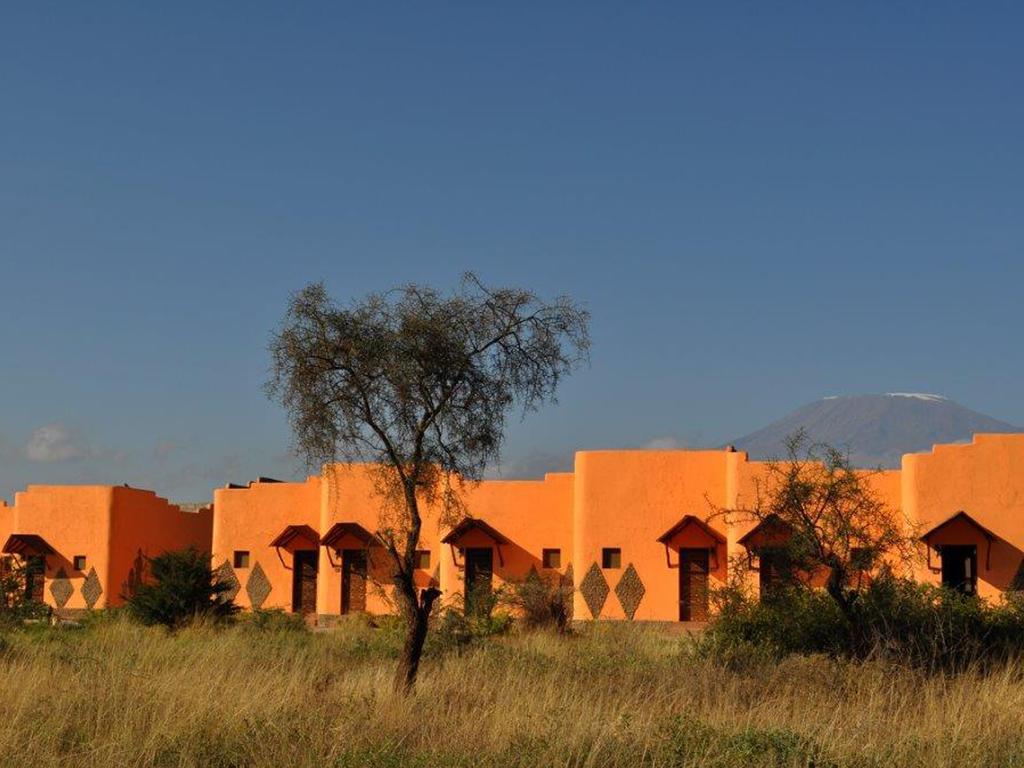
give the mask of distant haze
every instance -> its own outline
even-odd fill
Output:
[[[828,397],[801,407],[779,420],[732,442],[735,447],[749,452],[754,459],[785,456],[784,438],[802,427],[813,441],[824,442],[849,451],[852,462],[858,466],[899,467],[903,453],[929,451],[934,444],[970,441],[974,433],[1010,433],[1024,431],[1018,427],[972,410],[939,395],[920,393],[890,393],[884,394]]]

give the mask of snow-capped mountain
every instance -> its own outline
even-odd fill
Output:
[[[811,438],[849,450],[853,464],[860,466],[899,467],[902,454],[930,450],[934,444],[969,441],[974,433],[989,432],[1003,433],[1024,431],[1008,423],[969,409],[940,395],[903,392],[871,395],[833,396],[805,405],[776,422],[732,442],[736,448],[750,452],[752,458],[782,457],[785,453],[784,438],[802,426]]]

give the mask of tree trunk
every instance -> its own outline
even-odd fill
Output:
[[[852,623],[854,618],[853,613],[853,597],[845,590],[846,574],[845,570],[841,567],[833,565],[826,586],[826,590],[837,605],[844,617]]]
[[[394,683],[395,690],[407,694],[411,693],[416,681],[421,657],[427,633],[429,619],[433,604],[440,595],[440,591],[433,587],[422,590],[417,598],[415,587],[410,583],[401,585],[400,591],[403,608],[403,614],[406,620],[406,633]]]

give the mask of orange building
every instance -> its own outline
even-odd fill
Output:
[[[484,590],[537,574],[573,586],[573,618],[700,621],[708,618],[708,588],[725,583],[737,558],[751,558],[760,568],[748,575],[753,589],[769,589],[777,569],[767,557],[753,557],[782,532],[769,525],[736,524],[711,513],[716,509],[749,509],[768,466],[734,450],[578,451],[573,472],[549,474],[539,480],[489,480],[467,487],[464,496],[468,517],[453,527],[441,525],[439,511],[426,504],[417,557],[417,584],[441,588],[443,602],[457,607]],[[394,612],[388,557],[377,538],[381,506],[370,465],[335,465],[299,483],[261,478],[245,486],[230,485],[214,492],[213,511],[185,512],[148,492],[128,488],[35,486],[17,495],[13,508],[0,505],[0,531],[8,554],[32,558],[42,565],[45,601],[64,610],[116,605],[138,575],[143,556],[190,545],[206,549],[241,607],[293,610],[327,626],[345,614]],[[917,578],[989,597],[1024,585],[1024,435],[985,434],[966,444],[936,446],[931,452],[904,455],[901,468],[870,475],[875,491],[892,508],[901,512],[925,542],[928,556],[916,569]]]
[[[469,517],[453,528],[440,526],[436,510],[425,508],[417,583],[438,586],[449,604],[461,604],[480,581],[494,588],[507,581],[525,579],[532,571],[573,583],[573,617],[697,622],[708,618],[707,588],[726,583],[732,559],[752,555],[773,531],[711,517],[714,509],[748,509],[768,466],[733,450],[578,451],[573,473],[547,474],[543,480],[510,481],[488,480],[470,487],[464,496]],[[392,612],[387,556],[375,538],[379,505],[367,465],[333,465],[303,483],[254,482],[245,488],[231,487],[215,492],[214,559],[238,588],[238,602],[245,607],[275,607],[303,613],[325,625],[347,612]],[[922,531],[930,555],[916,572],[918,578],[992,597],[1024,579],[1024,463],[1024,435],[980,435],[970,444],[939,446],[929,453],[905,455],[902,468],[869,475],[878,495]],[[773,573],[767,561],[751,577],[753,588],[765,588]]]
[[[208,551],[211,538],[212,514],[210,507],[188,512],[145,490],[121,486],[65,486],[33,485],[16,494],[14,506],[0,506],[0,529],[5,557],[20,557],[26,565],[26,591],[32,598],[51,605],[60,615],[72,616],[86,609],[119,605],[145,571],[145,557],[192,546]]]

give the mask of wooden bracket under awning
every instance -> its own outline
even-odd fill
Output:
[[[2,549],[2,553],[17,555],[23,557],[44,556],[57,553],[41,536],[34,534],[15,534],[10,535]]]
[[[360,542],[363,550],[367,553],[368,563],[370,556],[369,550],[373,547],[379,547],[384,545],[377,536],[358,523],[352,522],[340,522],[334,524],[325,535],[320,538],[320,545],[325,547],[332,566],[336,567],[340,566],[332,559],[331,550],[340,553],[342,540],[347,537],[351,537]]]
[[[461,550],[465,548],[461,543],[463,538],[472,531],[478,531],[492,540],[497,551],[500,565],[504,565],[503,556],[501,546],[511,544],[510,540],[503,535],[492,526],[480,519],[467,517],[452,529],[440,542],[451,545],[453,558],[457,562],[455,555],[456,550]]]
[[[941,572],[941,567],[934,567],[931,562],[931,552],[934,547],[941,554],[941,544],[932,545],[931,541],[939,532],[958,522],[962,522],[978,531],[987,541],[985,564],[986,571],[991,569],[990,563],[992,543],[1000,537],[992,531],[983,526],[967,513],[961,510],[935,526],[921,536],[920,540],[926,544],[927,558],[927,567],[933,572]]]
[[[774,514],[769,514],[752,529],[736,541],[747,550],[748,568],[753,571],[758,571],[759,567],[754,567],[753,558],[758,551],[781,545],[792,535],[793,529],[791,525]]]
[[[718,547],[727,543],[726,537],[703,520],[691,514],[686,514],[678,522],[656,539],[665,546],[667,567],[679,567],[672,565],[670,554],[670,542],[687,529],[696,528],[699,532],[700,537],[704,539],[706,546],[697,548],[705,548],[709,550],[709,554],[714,556],[714,564],[710,566],[713,570],[719,569],[718,554]]]

